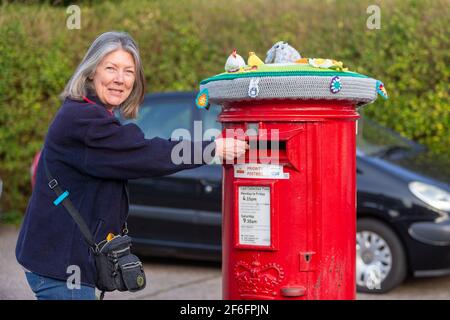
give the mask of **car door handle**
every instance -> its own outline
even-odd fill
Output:
[[[214,188],[219,186],[219,183],[217,183],[209,181],[202,179],[199,181],[203,188],[203,190],[205,193],[209,193],[213,192]]]

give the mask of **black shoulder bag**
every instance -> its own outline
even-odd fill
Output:
[[[53,190],[58,198],[52,203],[56,206],[62,203],[76,223],[80,229],[86,241],[94,254],[97,274],[96,283],[96,287],[101,291],[100,300],[102,300],[106,291],[127,291],[134,292],[144,289],[146,285],[146,279],[142,263],[137,256],[133,255],[130,250],[131,246],[131,238],[126,234],[116,236],[108,241],[107,239],[95,244],[95,240],[83,218],[68,197],[69,191],[63,191],[55,178],[53,178],[47,166],[47,162],[43,151],[42,155],[49,188]]]

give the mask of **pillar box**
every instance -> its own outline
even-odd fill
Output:
[[[223,125],[223,136],[249,140],[250,148],[245,158],[223,166],[222,216],[222,247],[223,299],[354,299],[356,292],[355,280],[356,232],[356,143],[358,108],[375,100],[378,93],[387,98],[387,94],[381,82],[361,74],[347,71],[340,62],[324,59],[298,59],[294,61],[267,63],[241,65],[236,69],[201,81],[197,104],[201,108],[213,103],[223,106],[218,119]]]

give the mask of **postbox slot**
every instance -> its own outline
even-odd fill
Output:
[[[251,140],[250,138],[249,145],[249,150],[248,152],[249,156],[254,157],[256,156],[259,160],[273,160],[278,162],[281,161],[283,162],[287,160],[287,141],[281,141],[275,142],[271,140]]]
[[[270,140],[258,140],[257,143],[250,143],[250,147],[251,149],[257,147],[257,149],[264,150],[273,150],[286,151],[286,145],[287,145],[286,141],[278,141],[278,143],[275,143]]]

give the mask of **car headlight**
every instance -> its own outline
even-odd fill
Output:
[[[437,209],[445,211],[450,211],[450,193],[436,186],[421,182],[416,181],[409,183],[409,188],[412,193],[418,198],[427,204]]]

